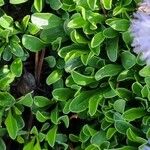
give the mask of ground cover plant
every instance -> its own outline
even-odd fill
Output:
[[[150,135],[150,66],[140,59],[140,54],[135,54],[131,45],[133,39],[131,35],[130,27],[134,12],[136,12],[140,0],[0,0],[0,94],[0,150],[86,150],[141,150],[148,148],[148,142]]]

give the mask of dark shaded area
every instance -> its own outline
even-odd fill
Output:
[[[10,16],[16,21],[22,20],[23,17],[27,15],[30,15],[31,13],[31,5],[34,3],[32,2],[34,1],[30,0],[25,3],[17,5],[13,5],[8,2],[6,2],[6,3],[2,8],[6,14]]]

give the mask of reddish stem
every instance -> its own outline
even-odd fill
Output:
[[[38,69],[39,57],[39,53],[38,51],[35,55],[35,79],[37,82],[37,73]]]
[[[39,61],[37,71],[37,84],[41,83],[40,82],[41,73],[44,59],[45,54],[45,50],[46,49],[42,50]]]

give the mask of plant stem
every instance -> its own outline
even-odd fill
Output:
[[[43,49],[40,56],[38,64],[37,73],[37,84],[41,83],[40,82],[41,73],[44,59],[45,53],[45,49]]]
[[[37,82],[37,73],[39,60],[39,53],[38,51],[35,55],[35,79]]]

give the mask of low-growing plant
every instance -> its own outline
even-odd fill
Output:
[[[0,56],[1,60],[0,67],[0,150],[12,149],[21,150],[48,150],[52,149],[57,150],[108,150],[142,150],[147,143],[150,136],[150,71],[150,66],[146,65],[140,58],[140,54],[136,55],[131,47],[132,39],[130,28],[131,21],[134,13],[140,0],[42,0],[0,0]]]

